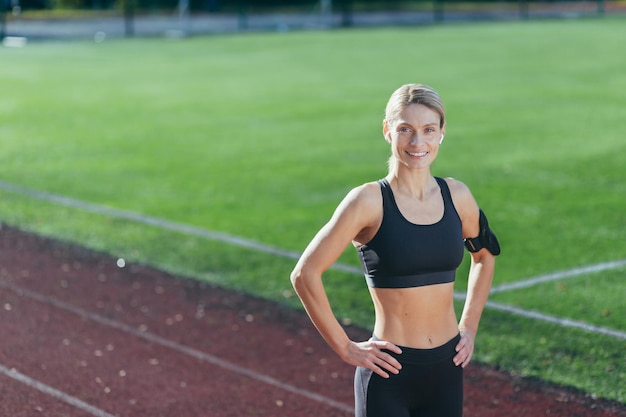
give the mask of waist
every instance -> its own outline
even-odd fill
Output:
[[[460,334],[458,333],[454,337],[442,345],[432,348],[425,349],[423,348],[414,348],[403,346],[397,346],[403,351],[400,355],[393,352],[385,351],[388,353],[399,361],[404,364],[424,364],[435,363],[450,359],[456,355],[456,346],[460,340]],[[374,333],[371,339],[377,341],[381,340]]]

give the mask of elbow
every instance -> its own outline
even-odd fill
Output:
[[[299,294],[305,285],[305,271],[298,266],[290,273],[290,281],[295,291]]]
[[[290,275],[290,280],[293,287],[296,293],[300,296],[309,292],[310,292],[311,288],[315,286],[316,274],[311,273],[311,271],[298,265],[292,272]]]
[[[495,270],[496,257],[485,249],[484,249],[472,255],[471,270],[471,275],[477,275],[483,277],[493,277]]]
[[[476,255],[474,258],[474,262],[480,264],[491,267],[494,267],[495,265],[496,260],[496,256],[491,253],[487,249],[483,248],[483,249],[476,253]]]
[[[298,284],[301,279],[301,271],[297,268],[293,270],[290,275],[290,279],[291,285],[295,288],[293,289],[297,289]]]

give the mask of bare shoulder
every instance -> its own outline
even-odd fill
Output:
[[[377,182],[369,182],[356,187],[350,190],[337,209],[330,223],[335,230],[345,230],[352,240],[359,242],[367,238],[379,225],[382,218],[382,196],[380,186]]]
[[[370,204],[378,202],[382,200],[381,188],[378,182],[367,182],[357,187],[353,188],[349,194],[353,194],[356,199],[360,200],[364,204]]]
[[[453,199],[455,203],[459,202],[461,204],[465,203],[469,201],[471,202],[475,200],[468,186],[464,183],[456,179],[448,176],[445,180],[450,190]]]
[[[463,224],[464,229],[468,230],[470,235],[475,234],[474,229],[477,229],[479,207],[468,186],[462,182],[453,178],[447,177],[445,180],[449,187],[453,202],[456,209]]]
[[[368,182],[356,187],[349,191],[340,206],[344,210],[355,210],[366,217],[369,212],[376,211],[377,207],[382,207],[382,197],[380,189],[380,185],[376,182]]]

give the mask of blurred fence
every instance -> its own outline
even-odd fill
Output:
[[[0,0],[0,38],[7,36],[34,39],[93,38],[97,41],[110,37],[151,36],[179,37],[193,35],[250,31],[283,31],[348,27],[425,25],[444,22],[488,20],[514,20],[540,18],[573,18],[585,16],[625,13],[626,1],[586,0],[565,1],[549,0],[486,0],[476,1],[458,0],[378,1],[358,0],[138,0]]]

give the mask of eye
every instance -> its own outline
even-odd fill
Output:
[[[399,127],[397,131],[401,134],[409,134],[413,132],[411,128],[404,126],[403,127]]]

